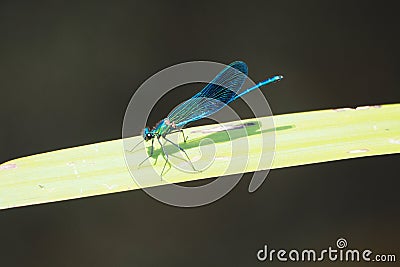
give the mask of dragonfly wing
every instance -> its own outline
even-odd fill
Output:
[[[211,98],[200,97],[202,98],[192,98],[182,103],[174,109],[181,111],[178,113],[174,113],[174,116],[168,116],[169,121],[174,123],[177,128],[181,128],[188,123],[207,117],[221,109],[226,105],[224,102]]]
[[[198,93],[188,100],[182,103],[173,109],[167,117],[171,123],[173,122],[179,128],[183,127],[187,123],[195,121],[208,116],[218,111],[228,104],[237,96],[237,92],[239,91],[246,79],[248,71],[247,66],[244,62],[237,61],[232,63],[222,71],[208,84]]]

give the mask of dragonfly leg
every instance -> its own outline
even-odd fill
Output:
[[[141,141],[135,145],[132,149],[126,151],[130,152],[133,152],[135,149],[137,147],[142,143],[145,141],[143,140]]]
[[[181,128],[180,133],[181,131],[185,144],[188,138],[188,136],[185,137],[185,135],[182,129]]]
[[[164,139],[176,147],[183,152],[186,156],[190,164],[194,171],[198,171],[194,166],[185,150],[177,144],[176,144],[164,136]]]
[[[152,139],[151,149],[150,151],[150,155],[146,158],[140,163],[139,164],[138,166],[141,166],[145,161],[153,156],[154,148],[154,139]]]
[[[168,154],[165,150],[163,144],[161,142],[159,136],[158,139],[157,139],[162,149],[163,153],[165,156],[165,163],[162,170],[161,175],[161,180],[163,180],[162,177],[163,174],[166,166],[169,160],[168,158]]]

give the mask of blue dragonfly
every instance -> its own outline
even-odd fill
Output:
[[[165,149],[163,144],[160,139],[163,138],[166,142],[170,143],[184,153],[194,171],[198,171],[194,166],[185,150],[180,146],[169,139],[166,135],[176,132],[182,132],[184,143],[187,139],[182,131],[183,127],[189,123],[205,118],[217,112],[230,103],[250,92],[262,86],[282,80],[283,76],[277,75],[260,82],[254,86],[247,89],[240,93],[238,93],[247,77],[248,71],[247,65],[241,61],[235,61],[229,65],[224,69],[209,83],[199,92],[189,99],[180,104],[173,109],[166,118],[160,121],[153,128],[145,127],[143,133],[143,141],[137,144],[131,151],[133,151],[140,143],[151,140],[151,145],[150,152],[147,158],[142,161],[139,166],[143,164],[145,161],[153,156],[154,148],[154,142],[156,139],[161,146],[165,161],[161,174],[161,177],[169,160],[169,156]]]

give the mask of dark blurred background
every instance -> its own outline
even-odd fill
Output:
[[[398,8],[395,1],[152,1],[0,1],[0,79],[1,101],[0,162],[32,154],[107,140],[121,138],[121,125],[125,109],[135,89],[155,72],[177,63],[194,60],[210,60],[228,64],[236,59],[248,63],[251,78],[256,81],[277,73],[285,74],[285,79],[273,90],[264,91],[275,114],[342,107],[400,102],[399,49],[400,45]],[[254,195],[247,192],[249,175],[233,191],[217,202],[204,207],[189,209],[171,207],[157,202],[141,191],[135,191],[0,211],[0,254],[2,266],[247,266],[266,264],[257,262],[256,252],[265,244],[278,249],[311,248],[320,249],[335,245],[337,237],[346,237],[351,248],[369,248],[378,253],[395,253],[399,259],[400,236],[398,155],[388,155],[304,166],[271,171],[267,180]],[[160,119],[183,98],[176,102],[159,105]]]

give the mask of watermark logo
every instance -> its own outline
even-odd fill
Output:
[[[293,249],[289,250],[285,249],[277,249],[269,248],[267,244],[262,248],[258,250],[256,255],[258,260],[262,262],[289,262],[287,261],[296,262],[316,262],[329,261],[336,262],[334,261],[347,262],[396,262],[396,255],[391,253],[385,254],[376,254],[370,249],[364,249],[348,248],[348,241],[344,238],[338,238],[336,242],[336,247],[329,246],[328,248],[320,250],[314,249]]]
[[[347,246],[347,240],[343,238],[339,238],[338,240],[337,238],[336,246],[340,249],[346,248]]]
[[[194,207],[208,204],[221,198],[233,189],[240,180],[248,164],[257,164],[258,168],[262,170],[254,173],[249,185],[249,192],[254,192],[265,180],[273,160],[275,147],[275,130],[271,110],[266,99],[260,90],[255,90],[241,97],[247,107],[253,113],[251,123],[241,122],[241,115],[239,111],[232,109],[229,105],[216,99],[197,98],[192,101],[205,109],[207,105],[201,103],[205,101],[209,104],[224,106],[221,110],[206,117],[218,125],[209,132],[203,132],[199,140],[190,139],[191,134],[196,134],[189,129],[182,128],[185,136],[189,136],[189,140],[184,144],[184,138],[179,131],[167,135],[168,140],[162,137],[158,139],[150,134],[145,142],[136,137],[148,126],[147,121],[151,112],[158,113],[152,108],[161,100],[164,95],[173,90],[182,90],[181,86],[193,83],[203,83],[193,95],[197,93],[219,73],[228,66],[220,63],[204,61],[194,61],[175,65],[162,70],[155,74],[147,80],[136,90],[129,103],[125,113],[122,132],[125,161],[127,166],[136,185],[152,197],[166,204],[181,207]],[[171,174],[167,171],[173,168],[188,176],[197,174],[195,170],[205,171],[214,165],[225,173],[239,173],[237,174],[220,177],[205,185],[194,187],[187,187],[176,184],[170,184]],[[235,155],[236,151],[241,151],[240,155],[248,155],[233,162],[231,158],[218,151],[217,142],[229,145],[230,154]],[[248,76],[244,74],[242,88],[238,93],[256,85]],[[174,121],[170,121],[163,115],[159,120],[163,120],[166,127],[178,128]],[[185,154],[178,145],[189,150],[193,167],[188,160]],[[251,145],[256,146],[259,152],[259,156],[248,153]],[[248,135],[257,135],[258,144],[250,144]],[[242,74],[247,72],[247,66],[242,62],[238,62],[243,68]],[[162,165],[168,157],[168,165],[164,173]],[[182,102],[171,103],[171,111]],[[151,187],[160,183],[160,175],[165,186]],[[151,133],[152,128],[148,128],[143,132]],[[132,151],[139,141],[143,142]],[[154,140],[154,150],[150,147]],[[229,85],[229,78],[226,84],[220,86]],[[232,77],[238,76],[233,72]]]

